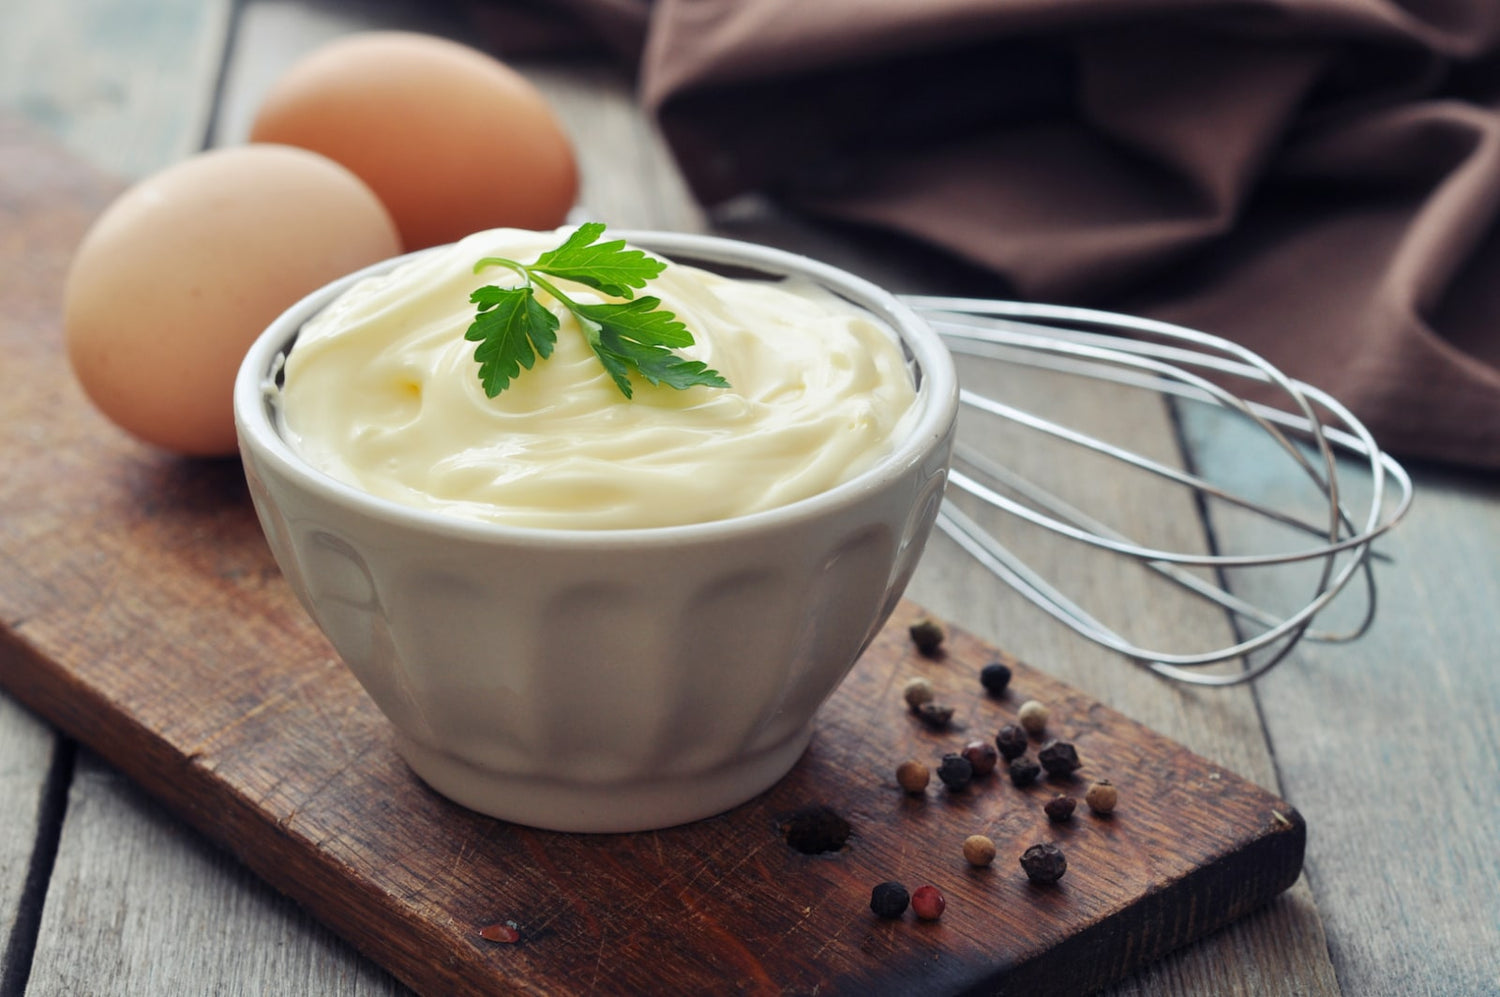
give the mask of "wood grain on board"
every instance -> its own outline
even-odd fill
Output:
[[[12,387],[0,401],[0,448],[9,463],[0,491],[0,684],[30,708],[88,745],[372,957],[423,992],[587,992],[605,981],[625,991],[958,992],[980,985],[1043,993],[1086,993],[1270,900],[1298,877],[1305,837],[1300,817],[1274,796],[1019,662],[1012,695],[998,701],[982,696],[974,673],[998,652],[958,631],[940,661],[915,656],[902,630],[917,609],[907,604],[821,715],[812,748],[791,775],[766,795],[717,819],[652,834],[590,837],[532,831],[474,815],[425,790],[395,756],[388,727],[293,600],[258,534],[237,461],[179,461],[129,441],[91,411],[67,375],[52,311],[66,249],[110,185],[6,133],[5,222],[34,252],[0,284],[0,341]],[[933,761],[971,736],[988,737],[1029,696],[1051,703],[1054,732],[1075,741],[1086,762],[1081,778],[1111,777],[1125,796],[1118,815],[1106,820],[1083,813],[1066,826],[1047,823],[1039,804],[1057,788],[1080,791],[1081,781],[1019,789],[992,778],[963,793],[905,797],[893,785],[893,765],[909,755]],[[950,901],[941,923],[879,922],[866,909],[871,884],[887,878],[939,885]],[[850,845],[830,855],[801,855],[781,839],[787,816],[811,803],[831,805],[854,825]],[[960,731],[932,732],[911,721],[899,696],[906,675],[927,673],[959,711]],[[1021,849],[1043,839],[1061,842],[1071,860],[1058,888],[1031,887],[1014,863]],[[965,835],[989,833],[1002,854],[994,869],[971,871],[957,852]],[[511,919],[522,929],[519,945],[495,945],[477,936],[481,926]],[[35,195],[59,186],[77,196],[63,212]]]

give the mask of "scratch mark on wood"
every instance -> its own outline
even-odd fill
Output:
[[[591,994],[598,992],[599,981],[603,966],[605,950],[608,941],[605,934],[601,932],[593,968],[593,974],[589,984],[587,992]]]
[[[206,755],[211,746],[253,719],[269,711],[289,705],[298,692],[304,687],[321,676],[321,672],[311,671],[300,676],[289,686],[282,689],[245,712],[233,721],[221,727],[202,741],[184,752],[188,757],[195,760]]]

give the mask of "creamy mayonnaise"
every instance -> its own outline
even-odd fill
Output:
[[[718,520],[773,508],[828,490],[870,467],[899,441],[916,395],[896,337],[873,317],[810,283],[734,280],[673,263],[645,289],[686,324],[697,343],[679,352],[719,371],[733,387],[676,389],[633,381],[634,399],[626,399],[606,374],[568,311],[538,287],[538,300],[560,318],[555,350],[493,399],[485,395],[465,331],[475,315],[469,293],[480,285],[516,286],[521,278],[502,267],[472,271],[481,257],[500,256],[530,263],[568,234],[491,230],[405,263],[387,274],[359,282],[303,327],[286,362],[280,404],[286,437],[307,461],[342,481],[398,503],[506,525],[563,529],[644,528]],[[554,281],[579,304],[611,300],[581,285]]]

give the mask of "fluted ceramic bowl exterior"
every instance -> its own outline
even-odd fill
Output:
[[[360,276],[396,265],[390,261],[317,291],[278,319],[249,351],[234,389],[240,446],[254,504],[276,560],[301,601],[396,730],[399,748],[411,768],[436,791],[482,813],[534,826],[571,831],[627,831],[669,826],[723,812],[768,788],[796,762],[811,736],[813,717],[888,617],[915,567],[942,499],[956,416],[957,390],[951,359],[935,333],[895,299],[862,280],[802,257],[730,240],[676,234],[625,233],[632,242],[680,261],[811,277],[876,315],[902,336],[918,385],[919,415],[909,436],[879,465],[836,489],[781,508],[715,523],[638,530],[564,531],[499,527],[402,506],[364,493],[306,465],[279,434],[270,385],[300,326]]]

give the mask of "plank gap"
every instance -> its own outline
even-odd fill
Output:
[[[1167,406],[1170,425],[1185,471],[1196,477],[1203,478],[1207,470],[1199,460],[1187,428],[1181,400],[1168,398]],[[1255,682],[1246,683],[1252,710],[1262,735],[1274,781],[1270,788],[1279,793],[1284,792],[1283,773],[1275,742],[1272,736],[1263,701]],[[1208,552],[1217,555],[1223,552],[1213,512],[1206,496],[1202,492],[1194,491],[1194,499]],[[1235,643],[1243,642],[1248,636],[1238,614],[1226,609],[1224,613]],[[1232,581],[1223,567],[1214,567],[1213,572],[1217,584],[1226,591],[1233,591]],[[1241,656],[1241,668],[1246,671],[1251,665]]]
[[[229,77],[229,66],[239,38],[247,0],[229,0],[229,7],[227,11],[208,104],[201,131],[197,141],[197,151],[205,151],[214,147]]]
[[[1184,472],[1205,481],[1205,469],[1197,459],[1185,423],[1182,400],[1166,397],[1166,404],[1168,421]],[[1217,530],[1208,497],[1201,491],[1193,489],[1193,502],[1203,533],[1203,541],[1206,553],[1217,556],[1224,553],[1224,548]],[[1224,615],[1234,643],[1245,641],[1248,636],[1238,613],[1226,608]],[[1232,581],[1223,566],[1214,566],[1210,570],[1216,584],[1225,591],[1232,591]],[[1255,695],[1253,683],[1250,683],[1251,700],[1263,733],[1266,734],[1265,719],[1260,706],[1259,697]],[[1267,737],[1267,746],[1270,751],[1272,767],[1279,782],[1280,775],[1275,766],[1274,748]],[[1248,670],[1251,666],[1242,654],[1240,658],[1241,671]]]
[[[58,852],[77,755],[77,742],[71,738],[58,734],[43,785],[34,838],[34,845],[14,924],[6,944],[0,981],[0,997],[23,997],[26,991],[40,930],[47,894]]]

